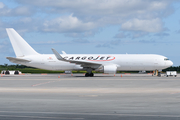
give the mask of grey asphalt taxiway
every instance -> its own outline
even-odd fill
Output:
[[[166,76],[158,77],[153,77],[149,74],[116,74],[116,76],[112,75],[102,74],[97,74],[93,77],[86,77],[82,74],[35,74],[27,74],[23,75],[1,75],[0,80],[0,120],[122,120],[180,120],[180,77],[164,77]]]

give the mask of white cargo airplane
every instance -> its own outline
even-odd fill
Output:
[[[85,75],[86,77],[95,75],[91,72],[94,71],[101,71],[105,73],[115,74],[117,70],[120,71],[155,71],[164,69],[173,65],[173,62],[171,61],[166,57],[160,55],[150,54],[66,54],[63,50],[62,53],[64,54],[60,54],[54,49],[52,49],[52,50],[54,54],[40,54],[35,51],[16,31],[12,28],[7,28],[6,30],[16,55],[16,57],[5,57],[11,62],[24,65],[43,69],[52,70],[64,70],[68,71],[77,70],[86,70],[87,72]]]

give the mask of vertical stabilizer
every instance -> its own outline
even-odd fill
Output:
[[[6,28],[6,30],[7,32],[12,45],[15,53],[17,58],[18,57],[29,55],[35,55],[40,54],[36,52],[23,38],[12,28]]]

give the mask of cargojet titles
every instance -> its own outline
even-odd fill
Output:
[[[69,60],[80,60],[93,61],[110,61],[115,59],[115,57],[113,56],[96,56],[98,57],[90,56],[82,56],[84,57],[76,56],[78,57],[74,56],[68,56],[64,57],[64,59]]]

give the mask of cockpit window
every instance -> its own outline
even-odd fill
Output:
[[[170,60],[168,58],[164,58],[165,61]]]

